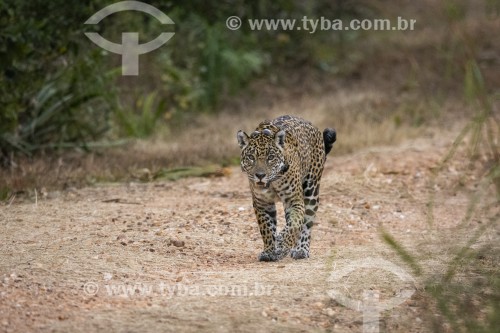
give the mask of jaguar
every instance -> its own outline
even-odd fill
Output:
[[[327,155],[331,150],[336,139],[336,130],[328,127],[322,132],[308,121],[298,117],[289,115],[285,115],[272,120],[265,120],[249,135],[240,129],[237,133],[237,140],[241,150],[241,169],[248,177],[254,210],[264,245],[263,252],[258,256],[259,261],[278,261],[290,255],[295,259],[309,258],[311,236],[311,232],[319,205],[319,195],[320,183]],[[277,215],[276,202],[282,202],[284,209],[286,223],[281,232],[277,233]]]

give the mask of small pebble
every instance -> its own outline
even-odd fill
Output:
[[[326,315],[330,317],[333,317],[335,315],[335,311],[331,308],[326,308],[325,311]]]
[[[185,242],[183,241],[177,240],[173,240],[172,239],[171,244],[177,247],[183,247],[185,246]]]

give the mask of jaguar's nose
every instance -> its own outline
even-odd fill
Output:
[[[262,180],[266,175],[267,174],[260,172],[258,172],[254,175],[260,180]]]

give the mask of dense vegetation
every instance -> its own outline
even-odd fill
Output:
[[[110,54],[91,43],[83,34],[87,31],[97,31],[109,40],[119,42],[122,31],[139,31],[141,43],[150,41],[165,29],[154,17],[138,12],[122,12],[111,15],[96,26],[82,24],[95,12],[113,2],[102,0],[80,2],[28,0],[8,0],[0,3],[0,127],[0,149],[4,162],[18,152],[30,154],[36,151],[64,147],[89,147],[104,135],[144,137],[151,134],[157,124],[180,112],[201,112],[215,109],[220,99],[239,90],[265,70],[276,68],[308,65],[325,67],[340,55],[332,51],[328,57],[319,57],[313,49],[323,41],[333,50],[346,38],[337,34],[319,34],[312,38],[308,33],[274,31],[254,32],[246,26],[234,32],[226,28],[225,21],[228,16],[236,14],[244,20],[250,17],[299,17],[319,14],[334,17],[348,17],[362,11],[369,14],[369,7],[354,1],[342,1],[332,4],[328,0],[305,5],[298,1],[283,0],[271,2],[257,1],[246,4],[242,1],[226,2],[208,2],[186,1],[175,3],[157,0],[148,2],[165,13],[177,23],[174,30],[176,35],[160,50],[141,57],[140,77],[120,78],[119,56]]]

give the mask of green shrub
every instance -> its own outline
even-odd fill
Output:
[[[0,156],[5,160],[11,152],[20,151],[28,154],[41,149],[75,145],[83,146],[90,140],[97,139],[108,127],[107,117],[112,109],[110,97],[113,93],[110,84],[111,74],[103,70],[103,54],[97,49],[90,50],[82,44],[84,27],[83,23],[94,11],[92,4],[70,3],[60,0],[48,1],[34,0],[32,1],[8,1],[0,3],[0,95]]]
[[[115,120],[118,127],[119,135],[129,137],[144,138],[150,136],[154,131],[164,113],[165,107],[165,101],[158,98],[158,94],[156,91],[146,95],[140,96],[137,99],[133,108],[126,106],[118,108],[115,113]]]

